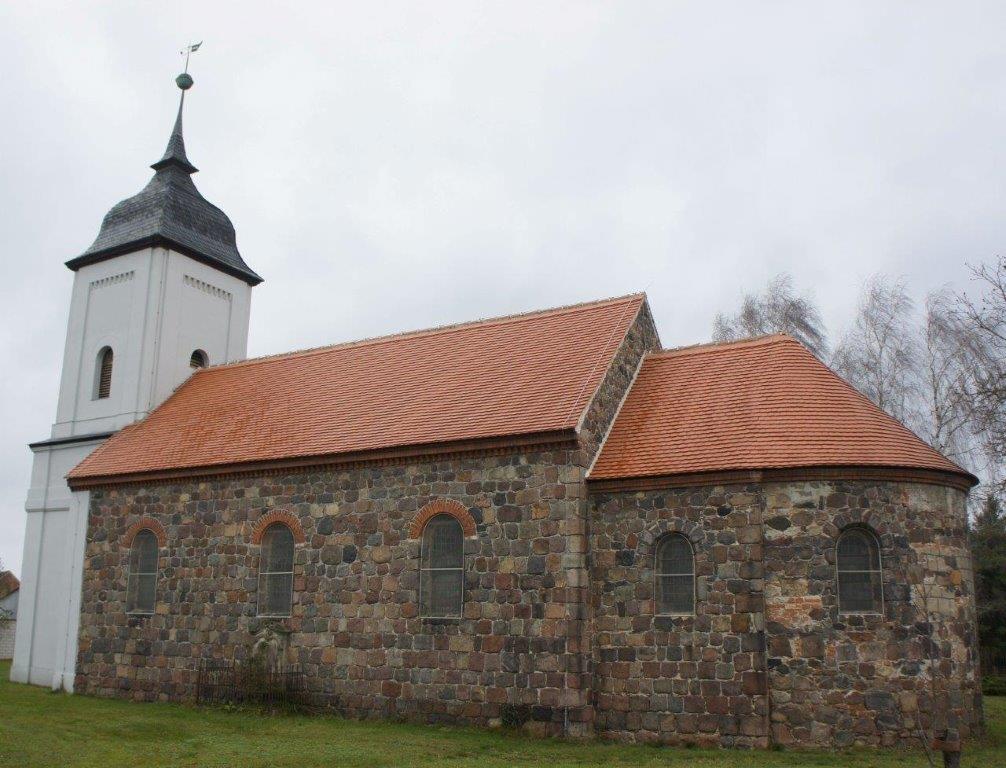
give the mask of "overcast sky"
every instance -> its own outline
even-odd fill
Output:
[[[188,41],[205,40],[190,67],[196,83],[186,105],[186,142],[200,191],[232,217],[244,259],[266,279],[254,292],[249,349],[255,355],[646,290],[666,347],[708,340],[714,315],[782,270],[815,295],[834,338],[849,320],[862,279],[875,271],[904,276],[917,296],[946,284],[967,288],[966,265],[1002,254],[1006,232],[1006,3],[988,3],[630,3],[427,3],[79,2],[54,5],[34,0],[0,7],[0,158],[0,232],[2,236],[0,352],[8,370],[0,381],[0,559],[20,573],[31,441],[47,438],[54,417],[72,276],[62,263],[90,246],[109,207],[142,189],[166,143],[177,104],[178,49]]]

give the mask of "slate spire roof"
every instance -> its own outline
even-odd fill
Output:
[[[196,173],[198,169],[190,163],[186,155],[183,134],[183,112],[185,92],[183,90],[175,123],[163,156],[150,167],[156,170],[161,170],[171,165],[175,165],[188,174]]]
[[[65,263],[72,270],[125,253],[152,246],[168,247],[253,285],[262,282],[262,278],[245,263],[236,246],[235,230],[229,218],[200,194],[190,176],[198,170],[186,157],[182,127],[182,118],[185,94],[183,90],[175,123],[163,156],[151,166],[156,172],[144,189],[134,196],[120,202],[106,214],[96,240],[83,254]]]

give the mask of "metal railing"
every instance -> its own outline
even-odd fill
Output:
[[[303,708],[307,705],[305,676],[302,667],[298,664],[267,663],[255,659],[241,660],[221,660],[201,659],[197,670],[196,704],[227,704],[260,706],[270,709]]]
[[[980,661],[982,674],[986,676],[992,675],[999,676],[1006,676],[1006,653],[998,649],[983,648],[980,648]]]

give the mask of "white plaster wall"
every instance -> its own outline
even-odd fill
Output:
[[[83,436],[83,441],[36,445],[26,509],[27,520],[12,680],[73,690],[88,501],[88,492],[72,492],[65,481],[66,474],[103,441],[85,437],[111,432],[145,417],[193,373],[188,360],[195,349],[206,351],[210,364],[242,360],[246,355],[251,289],[246,283],[178,253],[162,248],[149,248],[82,268],[75,273],[56,419],[50,435],[54,441]],[[110,397],[98,400],[94,397],[98,354],[107,345],[114,353]]]
[[[26,505],[27,518],[14,657],[11,672],[11,680],[72,690],[75,665],[77,632],[79,624],[80,587],[86,531],[88,492],[71,492],[64,476],[103,441],[94,440],[63,445],[41,447],[35,450],[31,484]]]
[[[246,357],[251,288],[245,283],[177,253],[165,252],[165,277],[161,328],[149,342],[156,356],[149,399],[151,409],[168,397],[192,372],[189,363],[192,352],[197,349],[206,351],[211,365],[240,360]]]
[[[211,364],[240,360],[246,356],[251,286],[188,257],[163,248],[150,248],[81,268],[75,275],[56,418],[51,437],[57,438],[113,431],[144,417],[172,393],[192,372],[188,361],[195,348],[207,352]],[[98,400],[94,397],[99,352],[106,346],[112,347],[114,358],[110,397]]]

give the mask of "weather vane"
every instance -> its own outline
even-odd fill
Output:
[[[203,42],[201,41],[190,44],[179,53],[185,56],[185,64],[183,72],[176,79],[176,83],[183,92],[191,88],[193,84],[193,80],[187,71],[191,54],[199,50]]]

